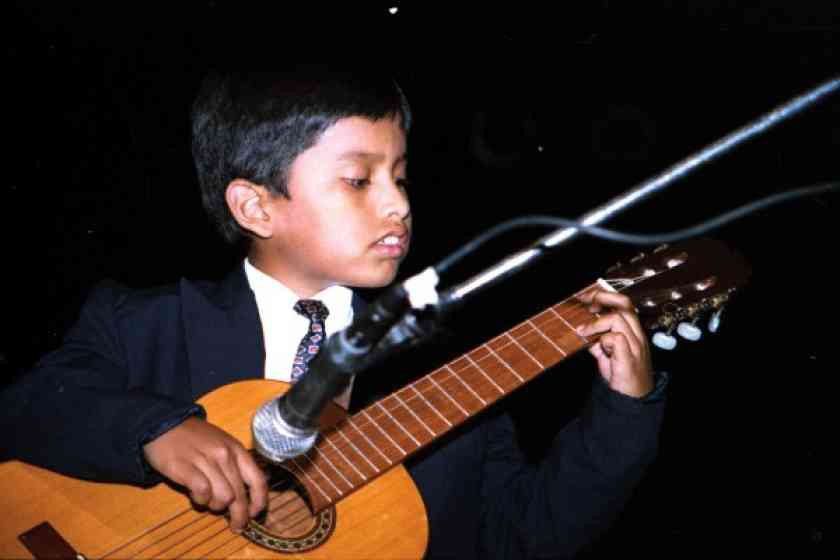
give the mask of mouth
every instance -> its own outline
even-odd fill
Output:
[[[381,238],[374,244],[374,248],[382,254],[389,257],[395,257],[399,258],[403,256],[407,253],[409,244],[410,236],[408,231],[404,230],[400,232],[393,232],[386,235]]]

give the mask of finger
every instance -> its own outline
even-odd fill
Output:
[[[625,312],[619,312],[630,328],[638,343],[646,343],[647,336],[635,312]]]
[[[196,460],[196,464],[209,481],[211,488],[211,494],[206,506],[215,511],[221,511],[225,509],[234,501],[235,497],[234,490],[228,479],[216,461],[205,457],[202,457]]]
[[[248,498],[244,482],[240,473],[236,456],[237,451],[227,447],[223,447],[216,451],[219,465],[233,493],[233,498],[228,504],[228,512],[230,516],[230,528],[236,532],[240,532],[244,527],[248,520]]]
[[[632,364],[635,359],[627,339],[622,333],[608,333],[601,338],[601,344],[604,348],[605,353],[609,355],[612,375],[610,381],[613,383],[626,381],[626,379],[632,370]]]
[[[646,340],[645,332],[636,313],[636,308],[630,298],[623,294],[601,290],[594,290],[588,294],[589,300],[595,304],[600,304],[600,307],[607,307],[615,310],[621,314],[633,330],[633,331],[640,340]]]
[[[589,352],[596,360],[599,372],[604,379],[609,382],[612,376],[612,369],[610,359],[599,342],[589,347]]]
[[[201,470],[190,465],[188,471],[184,477],[170,477],[173,481],[186,487],[193,502],[202,506],[206,506],[210,500],[212,493],[212,485],[210,481]]]
[[[576,299],[583,304],[584,304],[589,312],[595,314],[599,313],[602,309],[602,307],[598,302],[594,300],[595,294],[600,290],[594,289],[582,293],[577,295]]]
[[[612,375],[608,382],[612,389],[633,397],[640,397],[648,393],[653,387],[652,372],[643,366],[639,369],[639,363],[635,362],[626,339],[623,335],[616,333],[610,333],[602,337],[602,342],[611,354],[612,362]]]
[[[625,318],[622,313],[611,313],[579,326],[577,330],[579,335],[587,337],[594,335],[612,332],[615,333],[621,333],[626,336],[631,343],[635,354],[640,355],[641,343],[633,329]]]
[[[596,290],[591,293],[591,303],[599,304],[601,306],[624,311],[631,311],[635,309],[631,299],[624,294],[602,290]]]
[[[268,499],[268,486],[266,478],[263,472],[257,465],[253,458],[248,452],[243,449],[237,455],[237,462],[241,476],[247,486],[250,500],[249,516],[254,517],[266,507]]]

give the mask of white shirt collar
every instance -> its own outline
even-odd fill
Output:
[[[249,285],[255,296],[264,338],[265,362],[263,376],[269,379],[289,381],[293,361],[299,344],[309,327],[309,319],[294,311],[294,305],[300,298],[290,289],[279,281],[256,268],[245,258],[244,268]],[[332,286],[306,299],[315,299],[324,303],[329,311],[325,326],[327,336],[346,328],[353,320],[353,291],[343,286]],[[349,387],[347,392],[336,400],[346,408],[350,392]]]
[[[298,297],[295,293],[281,282],[258,269],[246,258],[244,264],[246,275],[250,286],[258,302],[262,299],[279,308],[292,310],[295,303],[302,298]],[[352,319],[352,305],[353,291],[343,286],[335,285],[327,288],[306,299],[318,300],[325,304],[330,313],[328,319],[334,316],[345,318],[349,312]]]

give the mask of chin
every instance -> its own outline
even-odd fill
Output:
[[[347,285],[359,288],[381,288],[390,285],[396,277],[398,269],[396,267],[395,269],[387,272],[380,271],[355,278],[356,281],[350,282]]]

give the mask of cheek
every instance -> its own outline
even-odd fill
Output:
[[[333,249],[345,256],[363,253],[374,240],[376,234],[371,211],[365,204],[363,200],[356,200],[348,197],[334,203],[320,215],[320,227],[325,239]]]

